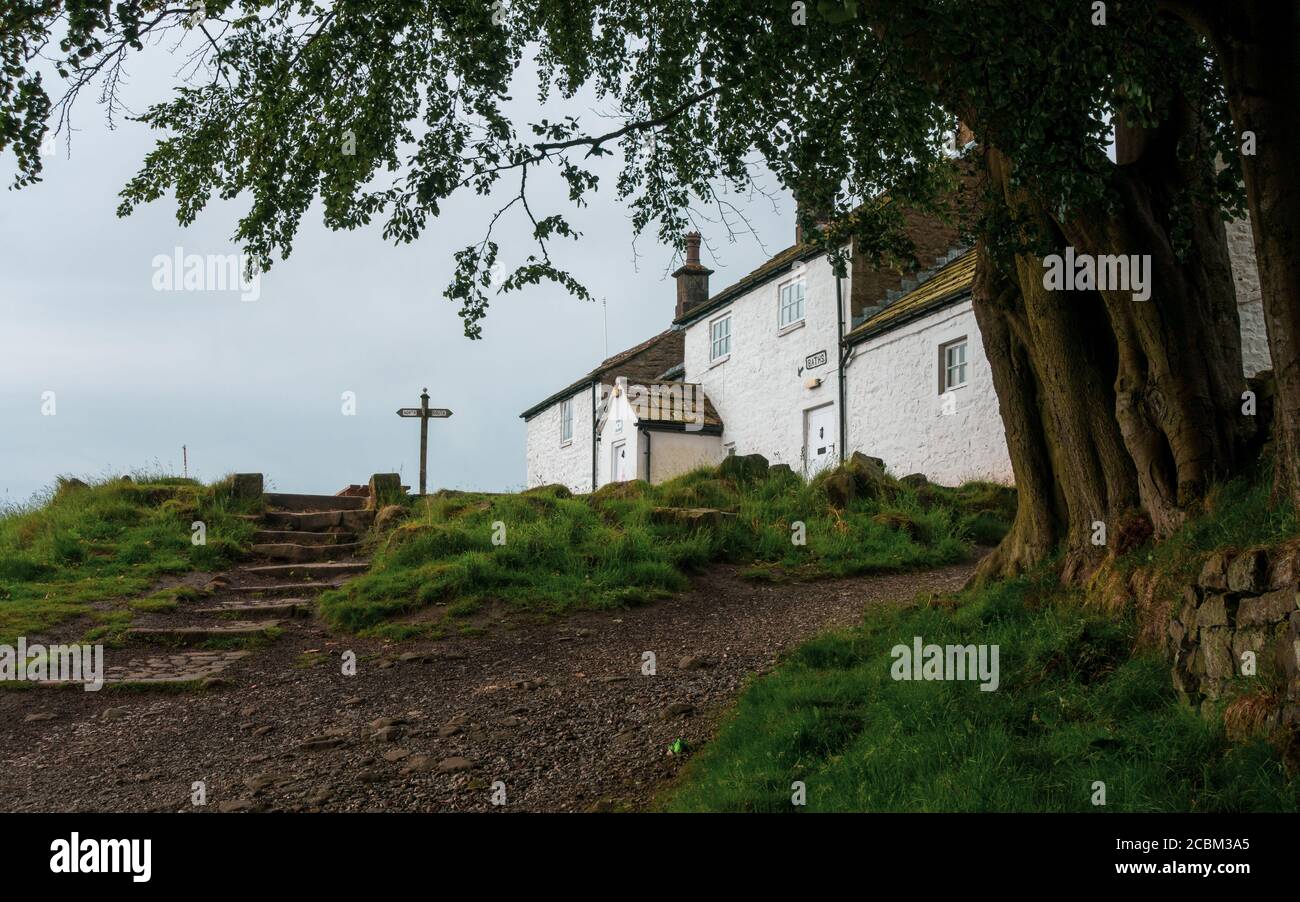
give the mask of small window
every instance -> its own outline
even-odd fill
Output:
[[[731,317],[728,315],[712,322],[710,326],[711,342],[710,360],[715,361],[727,357],[731,348],[731,337],[730,333]]]
[[[779,313],[778,328],[784,328],[804,320],[805,302],[805,281],[801,278],[782,285],[779,290]]]
[[[561,442],[566,443],[571,441],[573,437],[573,402],[570,398],[569,400],[562,401],[560,414],[561,422]]]
[[[940,393],[963,386],[967,383],[967,348],[968,342],[966,336],[954,341],[946,343],[940,346],[939,355],[939,365],[940,369],[939,386]]]

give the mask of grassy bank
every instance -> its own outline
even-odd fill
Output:
[[[965,556],[972,541],[991,541],[1006,529],[1014,503],[1010,489],[979,483],[958,489],[902,485],[889,478],[856,473],[861,490],[846,504],[828,501],[828,476],[810,483],[787,471],[774,470],[746,477],[703,468],[656,487],[640,482],[611,485],[590,496],[573,496],[558,486],[511,495],[446,494],[413,503],[410,520],[382,537],[369,573],[322,597],[322,612],[335,627],[388,636],[437,635],[464,624],[488,602],[500,602],[515,610],[551,615],[575,608],[607,609],[640,603],[685,589],[689,573],[715,560],[744,564],[752,578],[781,581],[939,565]],[[692,524],[673,517],[663,509],[714,509],[726,513]]]
[[[1135,651],[1137,627],[1133,616],[1104,613],[1043,574],[901,609],[872,609],[861,628],[813,640],[745,692],[717,738],[688,765],[682,782],[663,799],[666,808],[682,811],[1292,811],[1300,809],[1300,781],[1288,780],[1276,749],[1260,740],[1230,744],[1220,720],[1203,718],[1180,705],[1171,684],[1169,663],[1156,651]],[[1137,549],[1120,563],[1193,573],[1205,551],[1281,540],[1297,534],[1294,511],[1268,511],[1266,482],[1241,480],[1216,492],[1203,515],[1164,544]],[[929,645],[999,645],[1000,686],[983,692],[976,681],[913,681],[892,679],[895,645],[911,646],[916,635]],[[806,810],[791,805],[794,780],[807,784]],[[1093,805],[1096,781],[1105,783],[1105,808]]]
[[[41,503],[0,513],[0,642],[11,643],[18,635],[34,636],[74,617],[90,614],[99,620],[112,619],[117,612],[95,603],[145,593],[162,576],[193,570],[217,569],[229,565],[251,538],[252,526],[234,515],[239,512],[228,500],[224,482],[206,487],[192,480],[144,475],[135,481],[105,480],[91,485],[65,480]],[[202,521],[206,528],[206,545],[192,544],[192,523]]]

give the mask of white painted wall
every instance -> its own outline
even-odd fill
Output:
[[[593,388],[587,387],[571,396],[574,408],[573,435],[570,442],[561,444],[561,400],[527,419],[526,487],[558,483],[564,485],[574,492],[591,492],[593,408]]]
[[[838,400],[836,279],[826,258],[818,257],[796,266],[806,280],[804,326],[778,332],[779,287],[787,277],[774,278],[732,301],[728,306],[687,326],[685,344],[685,381],[700,383],[724,421],[723,443],[734,443],[736,454],[761,453],[772,464],[787,463],[798,473],[803,469],[804,410]],[[710,322],[729,312],[732,318],[730,356],[722,363],[710,362]],[[807,356],[825,350],[828,363],[800,374]],[[804,381],[820,376],[821,387],[808,389]],[[846,307],[850,283],[845,278],[843,288]]]
[[[988,364],[969,300],[856,344],[846,371],[846,402],[848,414],[848,452],[859,451],[884,459],[887,469],[896,477],[918,472],[939,483],[955,485],[975,478],[1010,483],[1013,479],[1002,422]],[[967,384],[952,391],[954,401],[945,415],[944,399],[939,393],[939,345],[967,336]]]
[[[636,418],[628,401],[626,388],[621,386],[618,395],[611,394],[608,401],[608,412],[599,435],[597,469],[597,488],[606,484],[612,479],[612,448],[617,441],[626,440],[629,455],[634,455],[634,465],[629,469],[634,478],[645,478],[645,467],[644,448],[636,427]]]
[[[1235,286],[1242,337],[1243,368],[1246,376],[1252,376],[1271,367],[1271,361],[1262,306],[1262,297],[1249,216],[1226,223],[1228,246]]]
[[[724,455],[721,436],[697,433],[664,431],[645,432],[649,445],[650,483],[657,484],[701,466],[712,466],[720,463]]]

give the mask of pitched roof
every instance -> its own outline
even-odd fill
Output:
[[[687,424],[699,422],[699,418],[695,407],[696,399],[703,399],[703,426],[720,428],[723,424],[719,414],[700,384],[674,381],[655,381],[647,383],[634,383],[646,389],[646,395],[631,404],[640,424]]]
[[[722,307],[740,295],[765,282],[792,266],[797,262],[826,254],[825,249],[821,249],[805,244],[796,244],[778,253],[763,264],[711,297],[708,301],[690,309],[673,321],[675,325],[684,325]]]
[[[915,289],[892,303],[851,331],[844,339],[848,342],[853,343],[899,326],[918,317],[958,301],[969,295],[974,279],[976,264],[976,253],[972,250],[961,255],[942,268],[932,277]]]
[[[588,373],[524,411],[520,416],[526,420],[542,410],[595,382],[625,376],[631,381],[648,383],[658,380],[663,373],[684,362],[684,334],[681,330],[670,328],[643,342],[606,359]]]

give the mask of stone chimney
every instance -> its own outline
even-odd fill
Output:
[[[677,283],[677,297],[675,318],[681,318],[691,309],[707,301],[709,297],[709,277],[713,271],[700,264],[700,253],[701,235],[697,232],[690,232],[685,236],[686,258],[684,265],[672,274]]]

